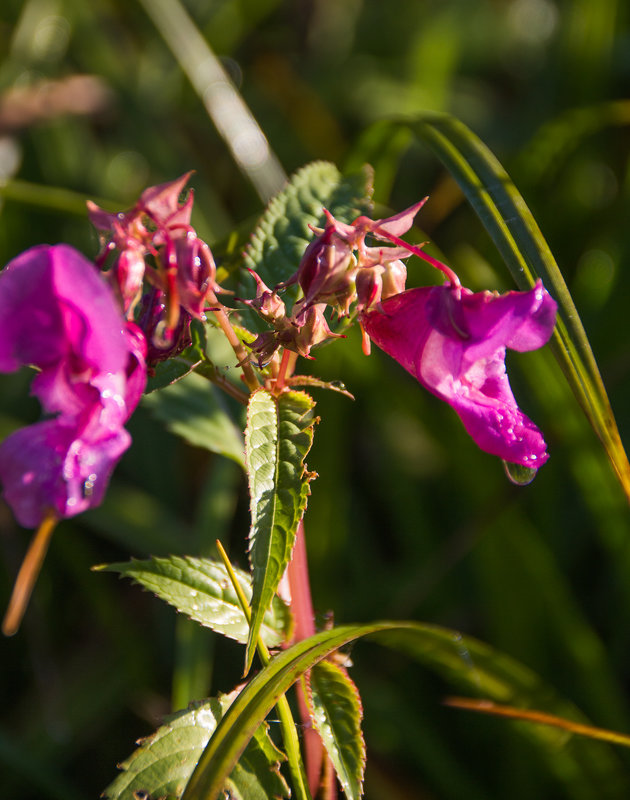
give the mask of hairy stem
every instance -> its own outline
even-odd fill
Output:
[[[243,375],[246,384],[251,391],[255,391],[260,385],[249,359],[249,355],[245,348],[232,327],[223,306],[219,302],[214,292],[210,292],[208,296],[208,302],[213,306],[212,310],[223,332],[234,351],[238,359]]]
[[[275,383],[275,388],[278,393],[284,388],[286,381],[293,373],[297,359],[297,353],[291,351],[285,348],[283,352],[282,358]]]
[[[308,569],[306,545],[303,521],[299,522],[292,558],[287,568],[287,574],[291,599],[291,609],[295,624],[293,641],[298,642],[311,636],[316,632]],[[307,675],[296,685],[297,703],[304,730],[304,748],[307,774],[311,793],[315,795],[319,786],[323,760],[323,745],[319,734],[313,727],[305,696]]]

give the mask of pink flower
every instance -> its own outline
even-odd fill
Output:
[[[26,364],[39,369],[32,383],[32,393],[37,396],[49,418],[11,434],[0,446],[0,474],[5,496],[21,525],[35,528],[51,510],[59,517],[69,517],[100,503],[113,468],[130,443],[130,436],[123,427],[140,399],[146,381],[145,338],[133,323],[125,323],[112,293],[93,264],[68,245],[42,246],[30,249],[10,262],[0,275],[0,371],[11,372]]]
[[[505,367],[505,347],[522,352],[539,348],[547,342],[554,328],[557,305],[539,281],[532,290],[499,295],[488,292],[474,293],[464,287],[449,285],[412,289],[389,298],[378,307],[364,314],[362,320],[363,329],[377,345],[396,360],[432,393],[449,403],[459,415],[467,431],[481,449],[510,462],[533,468],[541,466],[549,458],[542,434],[532,421],[520,411],[513,396]]]
[[[103,248],[96,262],[102,266],[113,251],[117,255],[112,267],[106,274],[122,303],[125,314],[130,318],[140,297],[144,278],[165,294],[165,318],[168,340],[174,339],[181,307],[195,318],[204,320],[204,308],[211,293],[216,289],[216,266],[209,246],[198,238],[190,223],[194,197],[192,189],[184,202],[180,203],[180,196],[193,172],[189,172],[176,180],[147,188],[132,208],[126,212],[112,213],[106,212],[91,201],[87,203],[90,220],[102,232]],[[146,256],[151,256],[154,267],[146,263]]]

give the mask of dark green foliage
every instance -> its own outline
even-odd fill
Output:
[[[379,137],[371,124],[386,117],[414,118],[427,109],[460,117],[496,154],[530,207],[569,286],[599,364],[623,440],[630,436],[627,303],[630,293],[628,203],[627,8],[611,0],[592,2],[429,0],[298,3],[191,0],[186,6],[233,76],[288,174],[311,161],[335,162],[343,175],[373,163],[377,217],[402,209],[429,193],[414,239],[430,238],[473,290],[515,287],[478,218],[430,150],[398,133]],[[365,359],[355,329],[348,339],[314,351],[315,363],[299,368],[329,382],[342,380],[357,401],[315,389],[321,421],[308,463],[317,473],[306,524],[315,606],[341,622],[393,618],[425,620],[473,635],[526,665],[596,724],[630,731],[628,702],[630,585],[628,506],[606,458],[549,352],[508,357],[512,383],[522,407],[545,430],[552,458],[528,488],[508,483],[500,462],[474,449],[454,415],[378,352]],[[133,417],[134,447],[117,470],[103,507],[59,527],[20,635],[1,642],[0,790],[5,798],[83,800],[98,796],[138,737],[156,730],[181,682],[192,678],[194,663],[172,653],[189,645],[171,608],[124,582],[89,571],[93,564],[170,554],[210,555],[216,535],[229,545],[234,564],[247,565],[247,501],[237,465],[169,433],[149,413]],[[76,73],[96,75],[109,88],[104,106],[84,117],[62,112],[27,119],[3,140],[0,171],[41,187],[36,199],[16,183],[1,188],[0,259],[3,263],[33,243],[68,241],[90,256],[98,252],[97,236],[80,212],[81,196],[111,199],[110,208],[128,208],[144,187],[195,169],[195,227],[212,245],[238,228],[253,231],[264,207],[236,165],[142,6],[120,0],[61,0],[56,4],[9,1],[0,9],[0,87],[9,90]],[[440,701],[450,690],[443,663],[434,673],[412,653],[367,645],[353,649],[351,676],[362,694],[365,737],[371,752],[364,785],[371,800],[430,795],[443,799],[627,798],[628,754],[547,732],[553,757],[542,757],[518,724],[444,708]],[[231,690],[243,664],[243,646],[204,639],[199,651],[212,668],[205,695]],[[23,375],[2,376],[0,423],[6,432],[38,414]],[[450,667],[469,676],[465,691],[487,695],[483,677],[487,653],[461,641],[450,648]],[[2,597],[6,599],[28,539],[2,510]],[[409,286],[435,281],[431,268],[410,260]],[[504,700],[543,705],[550,695],[525,688]],[[79,193],[79,197],[46,191],[49,186]],[[186,380],[164,393],[184,391]]]

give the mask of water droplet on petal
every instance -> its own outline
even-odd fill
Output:
[[[88,478],[83,482],[82,489],[82,494],[84,499],[91,497],[93,493],[94,485],[97,479],[97,474],[93,473],[88,476]]]
[[[530,467],[505,461],[503,461],[505,472],[509,480],[515,485],[524,486],[530,484],[536,476],[538,469]]]

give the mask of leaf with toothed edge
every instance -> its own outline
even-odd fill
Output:
[[[242,643],[247,641],[249,627],[224,565],[208,558],[170,556],[165,558],[154,557],[148,560],[135,560],[96,567],[98,571],[116,572],[122,577],[127,577],[144,587],[191,619],[217,632]],[[275,595],[269,608],[263,618],[260,630],[264,642],[269,649],[281,646],[291,635],[291,616],[284,602]],[[251,598],[251,577],[242,570],[235,568],[236,577],[246,597]]]
[[[371,167],[366,165],[358,172],[348,175],[343,175],[332,162],[316,161],[304,166],[291,177],[282,191],[271,200],[253,233],[244,255],[245,267],[255,271],[270,288],[286,281],[296,272],[306,249],[315,235],[309,226],[323,228],[325,221],[323,209],[327,209],[340,221],[350,223],[360,215],[369,215],[372,207],[371,203],[373,174]],[[243,269],[237,294],[245,298],[254,297],[256,290],[254,279]],[[252,330],[261,331],[267,328],[255,312],[244,309],[239,312]],[[298,296],[298,286],[292,286],[284,293],[284,300],[290,305]]]
[[[459,632],[427,624],[389,621],[356,626],[347,625],[318,633],[277,654],[243,689],[221,721],[201,757],[181,800],[218,800],[226,779],[246,746],[252,731],[267,715],[280,696],[307,671],[333,652],[359,638],[367,636],[430,667],[443,677],[475,694],[502,703],[521,705],[525,702],[567,718],[580,719],[580,714],[572,704],[555,695],[552,689],[526,666],[474,639],[462,636]],[[574,795],[600,797],[602,784],[621,786],[618,797],[627,797],[627,778],[619,761],[609,745],[575,737],[567,748],[566,732],[534,725],[518,728],[534,742],[554,774],[569,782]]]
[[[235,691],[227,695],[221,695],[204,702],[194,704],[186,710],[173,715],[152,735],[138,742],[139,748],[119,766],[122,771],[101,796],[107,800],[134,800],[145,799],[176,800],[181,797],[192,772],[217,725],[239,692]],[[289,797],[290,791],[279,771],[280,762],[285,761],[285,756],[272,742],[268,734],[267,725],[263,723],[256,731],[240,759],[225,782],[224,789],[233,800],[264,800]]]
[[[277,397],[264,389],[258,389],[250,398],[245,436],[247,472],[250,492],[251,526],[249,537],[249,552],[252,569],[252,616],[246,654],[246,672],[251,666],[257,639],[264,616],[271,602],[291,556],[297,528],[306,507],[310,481],[314,476],[307,471],[304,460],[312,444],[314,423],[313,410],[315,403],[308,394],[298,391],[288,391]]]
[[[303,167],[291,177],[282,191],[271,200],[252,236],[250,243],[245,252],[245,265],[257,272],[270,287],[288,279],[296,270],[304,251],[314,236],[309,226],[323,227],[324,222],[323,208],[327,208],[340,221],[349,223],[362,214],[369,214],[371,210],[372,176],[371,168],[367,167],[352,175],[343,175],[333,163],[318,160]]]
[[[303,680],[306,682],[309,709],[315,726],[319,733],[327,753],[332,762],[339,781],[348,800],[358,800],[362,795],[362,789],[366,759],[366,749],[361,729],[362,705],[357,687],[343,668],[329,661],[322,661],[315,665]]]

